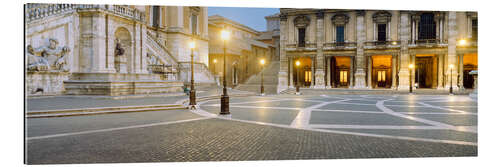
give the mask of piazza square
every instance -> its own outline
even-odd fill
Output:
[[[28,3],[24,5],[25,25],[25,93],[25,164],[77,164],[110,163],[237,161],[389,158],[478,157],[478,13],[474,11],[433,11],[283,8],[241,8],[241,12],[263,11],[254,17],[261,22],[237,19],[226,12],[236,7],[171,6],[93,4],[60,4]]]

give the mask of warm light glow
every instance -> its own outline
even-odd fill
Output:
[[[392,45],[397,45],[397,43],[398,42],[394,41],[393,40]]]
[[[295,66],[300,66],[300,62],[298,61],[297,60],[295,64],[297,65]]]
[[[453,66],[455,65],[451,64],[450,63],[449,68],[453,69],[455,67]]]
[[[261,59],[260,62],[261,65],[264,65],[265,63],[265,59]]]
[[[230,36],[230,32],[226,30],[222,30],[221,32],[221,36],[222,40],[228,40]]]
[[[412,65],[411,63],[409,66],[410,69],[413,69],[414,67],[413,63]]]
[[[217,63],[217,59],[215,59],[214,58],[213,63]]]
[[[190,49],[194,49],[195,47],[195,43],[196,42],[193,41],[189,42],[189,47]]]
[[[459,45],[462,46],[466,45],[467,43],[468,42],[464,39],[460,39],[462,40],[459,40]]]

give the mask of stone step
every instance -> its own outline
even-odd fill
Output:
[[[70,116],[91,115],[104,114],[117,113],[138,112],[159,111],[169,110],[180,109],[185,109],[188,107],[181,105],[175,105],[177,106],[166,107],[146,108],[123,109],[121,110],[112,110],[92,111],[71,112],[64,112],[40,114],[29,114],[25,117],[30,118],[39,118],[60,117]]]
[[[32,116],[51,115],[66,115],[64,114],[72,115],[80,113],[88,113],[109,112],[115,112],[119,111],[138,110],[160,109],[181,108],[185,108],[183,105],[179,104],[169,104],[167,105],[154,105],[134,106],[130,106],[110,107],[90,108],[68,109],[50,110],[28,111],[27,113],[28,117]]]

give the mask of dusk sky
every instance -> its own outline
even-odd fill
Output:
[[[214,15],[219,15],[245,25],[259,31],[265,31],[266,29],[266,21],[264,17],[270,15],[277,13],[279,13],[279,8],[253,8],[233,7],[208,7],[208,14],[209,16]]]

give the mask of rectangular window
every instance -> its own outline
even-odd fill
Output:
[[[386,41],[386,24],[378,24],[377,27],[378,32],[377,34],[378,38],[377,41]]]
[[[193,35],[197,35],[198,34],[197,31],[197,17],[196,15],[192,15],[191,18],[191,23],[192,33]]]
[[[299,28],[298,31],[299,35],[298,33],[299,39],[299,47],[305,47],[305,28]]]
[[[421,15],[421,18],[418,27],[418,38],[423,40],[428,39],[436,39],[436,24],[434,20],[434,14],[430,13],[425,13]]]
[[[478,38],[478,24],[477,19],[473,19],[472,22],[472,39],[477,40]]]
[[[158,6],[153,6],[152,14],[153,14],[152,26],[157,27],[159,27],[160,23],[160,7]]]
[[[378,71],[378,77],[377,81],[380,82],[385,82],[386,78],[386,71]]]
[[[336,29],[336,41],[338,44],[338,46],[343,46],[344,38],[344,26],[337,26]]]

